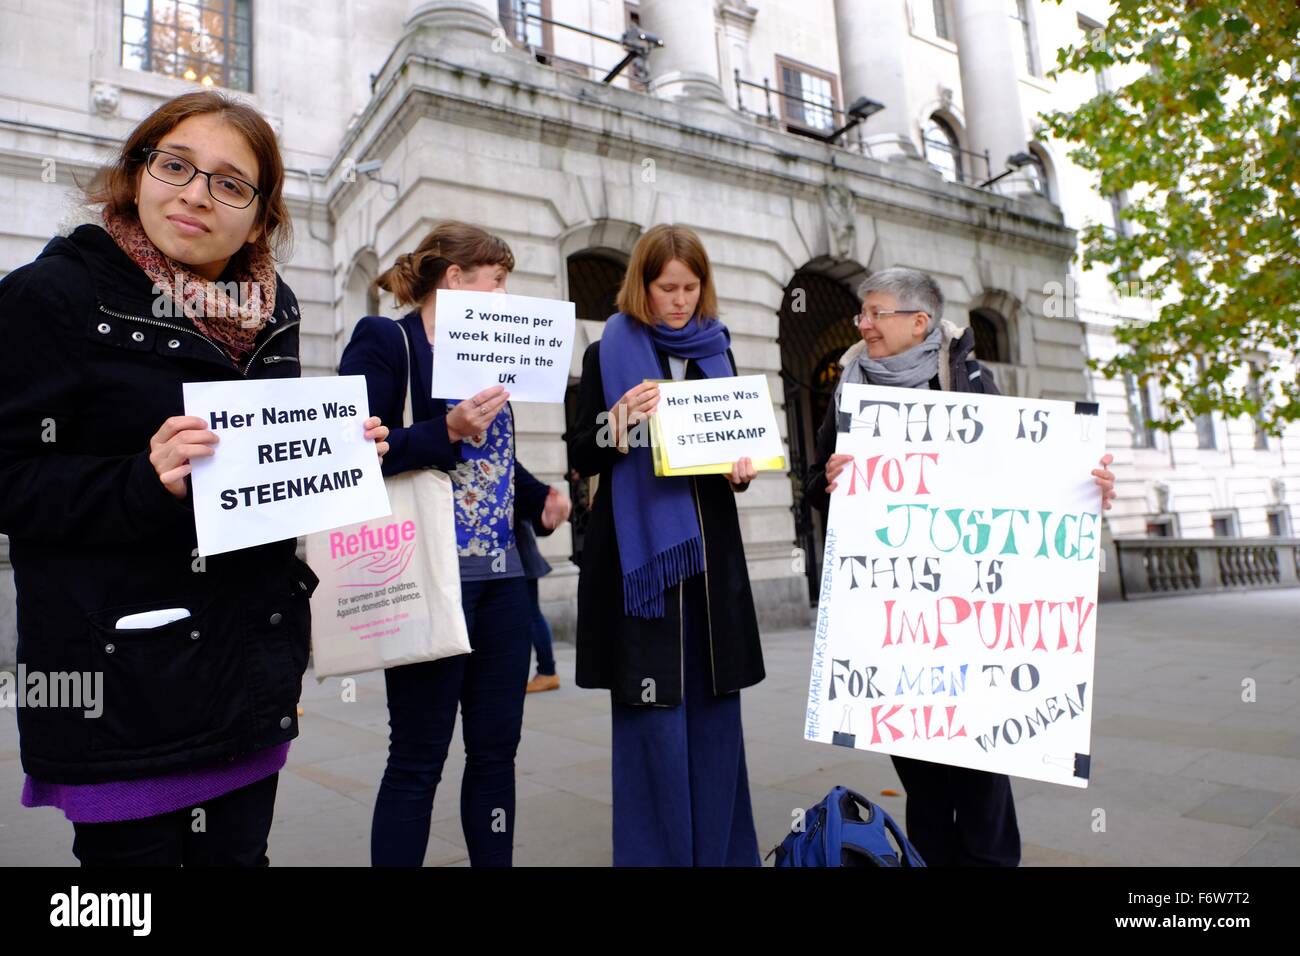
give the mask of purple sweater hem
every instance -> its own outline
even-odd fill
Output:
[[[257,782],[278,772],[286,764],[290,743],[284,743],[244,755],[231,762],[141,779],[77,785],[46,783],[27,776],[22,795],[22,804],[29,807],[52,806],[61,809],[69,821],[76,823],[107,823],[147,818],[188,808]]]

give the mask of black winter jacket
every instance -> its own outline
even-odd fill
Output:
[[[630,705],[676,706],[682,702],[681,584],[666,593],[664,618],[644,619],[624,614],[622,573],[612,499],[612,468],[622,454],[617,448],[600,446],[598,415],[606,409],[597,342],[589,346],[584,355],[575,427],[566,434],[570,467],[584,477],[600,475],[584,540],[578,590],[576,684],[589,688],[610,688],[614,701]],[[732,485],[724,475],[690,477],[705,545],[705,575],[714,694],[722,695],[759,683],[765,676],[759,632]],[[642,696],[646,677],[654,680],[655,700],[649,703]],[[696,363],[687,361],[686,379],[703,378]],[[658,353],[663,379],[671,377],[666,354]]]
[[[69,237],[52,239],[37,259],[0,280],[0,531],[9,535],[17,595],[18,662],[30,673],[102,673],[102,715],[89,718],[81,708],[18,707],[22,767],[40,781],[76,784],[135,778],[216,763],[291,739],[298,734],[297,705],[309,650],[309,597],[317,582],[290,539],[198,560],[191,499],[177,500],[162,486],[149,460],[149,440],[168,417],[183,414],[182,383],[299,376],[299,310],[290,288],[277,278],[275,316],[258,337],[254,352],[239,366],[184,318],[155,317],[153,283],[99,226],[83,225]],[[180,607],[191,617],[147,630],[115,630],[116,620],[131,613]]]

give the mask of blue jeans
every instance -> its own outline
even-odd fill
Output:
[[[708,626],[702,574],[684,583],[684,674],[683,703],[677,707],[631,706],[612,702],[613,862],[615,866],[760,866],[760,862],[746,770],[739,692],[716,696],[712,689]]]
[[[527,582],[530,596],[532,617],[531,622],[532,642],[537,658],[537,674],[550,676],[557,674],[552,645],[552,633],[549,623],[540,609],[539,594],[539,578],[528,578]]]
[[[461,820],[472,866],[510,866],[512,861],[515,787],[514,761],[520,737],[529,662],[528,593],[524,577],[462,582],[462,600],[472,653],[385,670],[390,726],[389,758],[375,804],[370,855],[374,866],[422,866],[427,846],[433,802],[460,706],[466,760],[461,787]]]

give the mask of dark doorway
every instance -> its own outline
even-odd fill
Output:
[[[779,315],[779,338],[790,453],[789,474],[792,489],[796,544],[803,552],[810,604],[816,602],[820,585],[822,547],[825,529],[823,516],[804,501],[803,483],[815,456],[815,437],[831,400],[840,374],[839,357],[860,338],[851,320],[861,305],[845,280],[864,277],[861,268],[849,262],[826,270],[801,269],[787,286]]]
[[[603,249],[588,249],[569,255],[567,265],[569,299],[575,303],[575,313],[578,320],[604,321],[617,310],[615,302],[626,268],[626,258],[622,253]],[[573,505],[570,519],[573,547],[572,559],[575,564],[580,561],[587,522],[589,518],[593,479],[577,479],[574,474],[569,474],[569,492]],[[574,428],[579,383],[572,381],[565,396],[566,429]]]

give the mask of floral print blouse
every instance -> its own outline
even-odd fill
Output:
[[[468,570],[479,568],[510,576],[509,566],[518,567],[514,533],[514,441],[512,411],[507,403],[482,435],[465,438],[461,444],[461,460],[450,473],[454,494],[457,542],[464,579]],[[448,411],[456,406],[458,401],[447,401]]]

